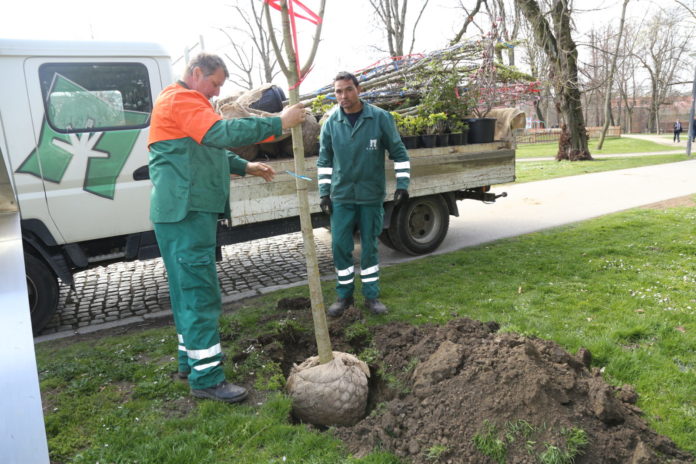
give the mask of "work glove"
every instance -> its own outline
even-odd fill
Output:
[[[331,215],[332,211],[332,202],[329,195],[326,196],[322,196],[320,199],[320,207],[323,213],[327,215]]]
[[[409,197],[408,191],[404,189],[397,189],[394,194],[394,207],[396,207],[402,204],[404,204],[408,201]]]

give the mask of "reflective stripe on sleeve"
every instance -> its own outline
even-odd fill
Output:
[[[403,177],[410,178],[410,173],[406,172],[400,172],[396,173],[396,175],[397,178]]]
[[[317,170],[318,175],[332,175],[333,169],[334,168],[328,167],[319,167]]]
[[[394,168],[395,170],[404,169],[410,169],[410,161],[407,161],[403,162],[395,162],[394,164]]]
[[[319,179],[318,183],[321,184],[331,184],[331,179]]]

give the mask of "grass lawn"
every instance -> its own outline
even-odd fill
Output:
[[[670,146],[637,139],[617,137],[605,139],[602,150],[596,150],[598,139],[590,139],[589,144],[589,150],[592,155],[610,154],[641,153],[682,149],[686,151],[686,144]],[[558,150],[558,142],[548,142],[550,143],[526,144],[521,144],[517,146],[516,153],[516,158],[555,157]]]
[[[638,157],[608,158],[596,159],[592,161],[578,161],[574,162],[549,160],[545,161],[526,161],[516,163],[516,183],[536,181],[555,178],[630,168],[689,160],[686,155],[647,155]]]
[[[392,311],[385,317],[368,316],[366,325],[398,320],[413,323],[442,323],[459,316],[498,321],[504,330],[555,340],[572,353],[582,346],[592,351],[595,366],[603,368],[605,379],[614,384],[633,384],[640,396],[639,403],[653,429],[670,437],[683,449],[696,453],[696,239],[693,234],[696,206],[667,209],[637,209],[577,224],[388,267],[382,270],[383,299]],[[289,423],[290,402],[282,393],[283,379],[280,369],[260,352],[251,352],[242,363],[229,362],[224,366],[230,380],[253,376],[256,390],[264,393],[265,399],[238,406],[191,400],[185,383],[172,379],[177,345],[174,327],[130,331],[128,335],[95,336],[85,341],[66,339],[36,345],[46,425],[52,462],[61,463],[310,463],[398,463],[396,458],[380,451],[359,460],[347,457],[339,442],[329,435]],[[276,301],[285,296],[307,296],[305,286],[246,301],[241,308],[224,315],[222,323],[223,348],[231,357],[249,347],[245,341],[272,330],[285,330],[294,324],[291,312],[281,324],[263,317],[276,311]],[[333,299],[333,282],[324,282],[325,300]]]

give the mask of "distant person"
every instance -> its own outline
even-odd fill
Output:
[[[673,142],[680,142],[680,135],[682,131],[682,126],[680,121],[676,120],[673,127],[673,134],[674,134],[673,138]]]
[[[692,142],[696,141],[696,120],[695,118],[693,122],[692,120],[691,132],[690,137],[691,135]]]
[[[361,100],[359,84],[355,76],[346,72],[340,72],[334,79],[334,92],[339,108],[331,114],[321,128],[319,158],[317,163],[319,180],[320,206],[323,212],[330,215],[333,259],[337,273],[337,301],[326,311],[330,317],[338,317],[355,302],[353,298],[355,274],[353,260],[353,234],[355,229],[359,229],[361,242],[360,275],[366,308],[374,314],[384,314],[389,310],[380,300],[378,250],[378,237],[382,231],[384,214],[383,203],[386,195],[385,174],[385,150],[389,151],[389,158],[394,161],[396,184],[394,196],[394,207],[407,203],[410,178],[410,163],[408,154],[390,113]]]
[[[215,260],[217,221],[223,217],[229,218],[230,174],[253,175],[270,182],[275,173],[272,167],[263,163],[249,162],[228,151],[224,147],[245,145],[259,142],[271,136],[280,136],[284,129],[299,125],[304,119],[305,113],[301,104],[288,107],[277,117],[244,118],[223,120],[214,110],[209,100],[217,95],[230,74],[220,56],[202,53],[190,61],[181,80],[167,87],[161,92],[154,105],[148,143],[150,176],[153,184],[150,216],[167,273],[173,316],[178,335],[178,377],[187,378],[193,396],[232,403],[244,400],[247,396],[246,389],[226,381],[222,366],[222,353],[219,334],[219,319],[221,312],[221,298]]]

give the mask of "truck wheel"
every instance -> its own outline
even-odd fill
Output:
[[[390,237],[387,229],[386,229],[382,231],[382,232],[378,237],[381,243],[389,248],[393,250],[401,251],[395,246]]]
[[[410,198],[407,204],[401,206],[393,213],[391,225],[387,232],[395,248],[412,255],[425,254],[434,251],[439,246],[446,236],[449,225],[449,210],[443,197],[439,195],[431,195],[432,196]]]
[[[26,277],[33,334],[38,335],[43,328],[53,316],[57,308],[59,293],[59,287],[56,277],[46,263],[42,260],[29,253],[24,253],[24,257],[26,270]]]

